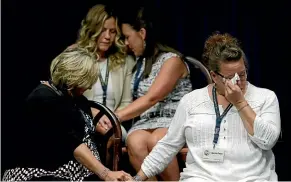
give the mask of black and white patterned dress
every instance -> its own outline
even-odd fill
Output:
[[[175,113],[179,102],[182,97],[186,94],[192,91],[192,87],[190,79],[190,75],[179,80],[172,92],[167,95],[163,100],[157,103],[152,107],[140,115],[141,119],[136,122],[128,132],[128,136],[132,132],[136,130],[143,129],[168,128]],[[158,75],[163,64],[170,58],[175,57],[180,57],[174,53],[169,52],[167,53],[162,53],[157,57],[157,61],[153,64],[151,72],[148,77],[140,81],[139,86],[137,92],[138,97],[144,96],[146,94]],[[143,71],[145,66],[145,60],[143,60],[143,65],[141,69],[140,73],[141,75]],[[132,83],[132,87],[133,89],[136,71],[133,76]]]
[[[6,170],[3,176],[2,180],[5,181],[28,181],[33,178],[43,177],[47,176],[51,176],[62,179],[72,181],[83,181],[85,177],[87,177],[93,174],[93,173],[73,158],[72,160],[62,166],[60,166],[57,170],[53,171],[48,171],[38,168],[17,168]],[[96,144],[93,141],[91,137],[95,132],[95,128],[93,124],[92,118],[87,114],[81,110],[79,110],[82,114],[84,118],[85,124],[85,135],[83,139],[84,144],[86,144],[92,152],[95,157],[100,161],[100,157],[97,148]]]

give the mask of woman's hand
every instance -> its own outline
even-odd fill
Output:
[[[235,84],[236,85],[232,84],[232,82],[230,80],[226,80],[225,85],[225,96],[227,100],[235,106],[237,106],[237,105],[245,102],[245,99],[242,91],[239,86]]]
[[[103,135],[105,135],[112,127],[111,123],[109,119],[106,115],[105,115],[101,117],[96,126],[96,131],[102,134]]]
[[[132,179],[131,175],[123,171],[109,171],[107,176],[106,176],[104,180],[107,181],[131,181]]]

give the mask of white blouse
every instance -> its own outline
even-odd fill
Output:
[[[277,175],[275,171],[275,159],[271,149],[275,144],[279,136],[281,124],[280,117],[279,104],[276,96],[274,92],[264,88],[259,88],[249,83],[245,97],[251,107],[257,113],[254,123],[254,136],[248,134],[245,128],[236,108],[232,107],[222,121],[220,129],[218,142],[215,147],[224,151],[224,158],[223,162],[210,162],[204,161],[202,157],[205,150],[213,148],[213,144],[214,130],[216,122],[216,116],[213,102],[208,93],[208,87],[195,90],[183,97],[180,103],[167,133],[165,137],[161,139],[144,161],[141,167],[143,172],[149,177],[153,176],[162,172],[172,159],[186,143],[189,149],[186,160],[186,168],[183,169],[180,180],[217,181],[277,181]],[[224,109],[219,105],[221,115]]]

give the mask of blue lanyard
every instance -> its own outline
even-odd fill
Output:
[[[212,92],[213,99],[215,112],[216,114],[216,123],[214,137],[213,142],[214,148],[218,141],[220,129],[220,127],[222,120],[233,105],[231,104],[230,103],[220,117],[220,114],[218,104],[217,102],[216,89],[217,88],[213,87]]]
[[[107,106],[106,105],[107,91],[108,82],[109,74],[109,66],[108,68],[109,64],[109,60],[107,60],[107,65],[106,69],[105,82],[103,79],[101,73],[101,71],[98,72],[98,76],[100,80],[102,89],[103,91],[103,105]]]
[[[133,91],[133,100],[137,99],[138,95],[138,91],[137,93],[139,85],[139,84],[141,80],[142,74],[139,76],[141,69],[141,68],[143,64],[143,60],[141,57],[139,60],[138,58],[137,65],[137,70],[135,76]]]

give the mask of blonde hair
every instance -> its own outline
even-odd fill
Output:
[[[239,40],[227,33],[221,34],[218,32],[216,32],[208,38],[205,43],[202,58],[204,62],[207,66],[209,70],[215,71],[219,71],[220,70],[219,65],[220,62],[233,62],[238,61],[243,57],[246,67],[248,67],[247,60],[244,52],[240,46]]]
[[[57,86],[62,87],[66,87],[70,89],[75,87],[87,89],[92,87],[93,84],[97,81],[98,75],[98,71],[96,61],[96,57],[85,49],[76,47],[76,48],[67,49],[55,58],[52,62],[50,66],[50,72],[52,83]]]
[[[99,55],[97,53],[97,47],[98,49],[97,41],[102,31],[104,24],[104,22],[108,19],[112,17],[115,19],[116,25],[116,31],[117,31],[114,43],[109,49],[106,53],[110,61],[109,68],[112,69],[116,67],[121,64],[124,64],[126,55],[126,47],[124,43],[121,38],[121,33],[120,29],[118,25],[118,21],[117,17],[113,15],[113,10],[101,4],[98,4],[91,8],[87,14],[86,19],[82,20],[81,27],[79,31],[79,37],[77,41],[77,43],[79,47],[83,47],[87,49],[91,52],[95,54],[97,54],[98,58],[96,59],[99,59]]]

